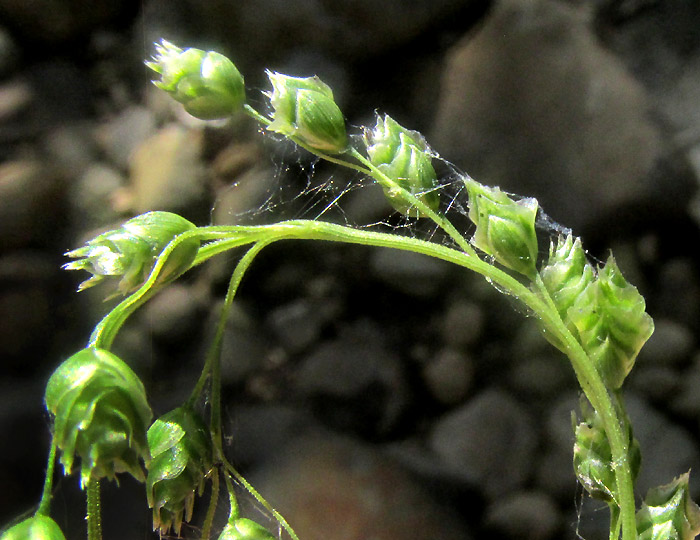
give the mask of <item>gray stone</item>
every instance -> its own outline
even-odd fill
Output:
[[[452,405],[463,401],[473,384],[474,372],[473,360],[465,354],[452,349],[444,349],[436,354],[423,368],[422,373],[424,381],[430,392],[439,402],[448,405]]]
[[[67,125],[60,125],[48,131],[44,136],[42,142],[42,147],[53,165],[57,167],[64,176],[71,178],[75,178],[83,174],[92,163],[98,159],[98,148],[93,134],[94,127],[91,121],[71,123]]]
[[[259,60],[272,57],[280,51],[305,49],[326,51],[339,58],[364,58],[391,50],[426,33],[441,20],[446,20],[472,5],[479,5],[478,1],[452,0],[439,0],[409,3],[393,0],[378,3],[371,0],[351,0],[343,2],[325,2],[317,0],[246,0],[233,3],[222,2],[214,3],[189,0],[189,10],[220,42],[228,44],[233,50],[245,51],[248,61],[252,57]],[[256,43],[252,51],[250,43]]]
[[[484,326],[484,316],[482,307],[476,303],[466,300],[460,300],[453,303],[448,307],[440,326],[444,343],[449,346],[457,348],[470,346],[477,342],[481,336]]]
[[[276,459],[257,469],[251,476],[252,482],[277,510],[289,518],[300,538],[334,538],[346,540],[404,540],[408,538],[415,540],[468,540],[472,537],[456,514],[437,501],[401,467],[369,446],[337,436],[307,436],[298,438],[285,446]]]
[[[680,474],[684,473],[691,469],[696,470],[700,469],[700,455],[695,440],[687,430],[673,422],[638,397],[628,393],[625,397],[626,408],[633,426],[635,435],[641,445],[642,463],[637,483],[637,488],[640,493],[646,493],[650,488],[659,486],[667,483]],[[700,493],[699,484],[691,483],[691,494],[695,499]]]
[[[168,286],[145,305],[141,317],[141,321],[150,331],[153,337],[166,343],[177,343],[188,342],[198,335],[198,331],[201,327],[202,321],[201,313],[203,306],[202,300],[192,287],[179,283],[173,283]]]
[[[450,53],[444,76],[440,103],[430,139],[434,148],[478,180],[524,195],[537,197],[545,211],[554,219],[575,230],[614,216],[614,212],[622,206],[640,202],[650,195],[649,176],[662,155],[662,138],[648,118],[648,102],[644,90],[613,55],[603,49],[582,12],[564,4],[547,0],[500,0],[476,33],[467,35]]]
[[[389,285],[400,291],[413,296],[428,297],[435,295],[448,276],[451,269],[449,263],[427,257],[421,254],[387,248],[372,249],[370,257],[370,267],[373,274]]]
[[[95,26],[104,25],[117,19],[125,14],[126,8],[133,3],[116,0],[97,0],[87,5],[79,0],[44,0],[40,3],[28,2],[21,0],[0,0],[0,10],[3,14],[3,22],[12,27],[25,38],[34,43],[40,43],[48,46],[73,41],[86,34],[94,31]]]
[[[59,230],[62,216],[62,202],[64,187],[62,181],[38,161],[30,159],[6,161],[0,165],[0,249],[23,247],[29,245],[43,245],[50,241]]]
[[[320,429],[308,414],[300,410],[282,404],[268,404],[246,405],[237,403],[230,407],[230,413],[227,417],[228,428],[224,432],[233,434],[235,443],[231,447],[233,461],[243,467],[252,467],[263,465],[269,460],[274,460],[288,443],[299,437],[316,432]]]
[[[696,264],[690,257],[677,257],[664,262],[659,272],[658,287],[655,294],[656,300],[655,317],[664,316],[677,321],[690,322],[700,320],[700,282]]]
[[[577,484],[573,468],[573,456],[574,434],[572,426],[572,412],[578,409],[578,397],[576,393],[568,391],[551,404],[544,423],[543,446],[544,452],[537,457],[535,483],[541,489],[563,500],[573,500]]]
[[[655,326],[654,332],[650,338],[641,350],[638,358],[640,365],[662,365],[677,366],[687,361],[693,349],[695,340],[692,332],[685,326],[672,320],[658,317],[654,322]]]
[[[398,357],[385,346],[379,330],[369,322],[360,322],[347,329],[336,339],[324,342],[314,349],[303,359],[295,376],[295,388],[310,399],[314,399],[318,406],[317,410],[328,422],[345,428],[367,430],[371,433],[382,432],[392,427],[405,407],[407,400],[405,382]]]
[[[680,373],[675,373],[677,385],[676,384],[675,391],[668,401],[670,401],[669,406],[671,410],[678,414],[695,419],[700,419],[700,392],[697,391],[700,386],[700,353],[696,352],[692,363],[689,368]]]
[[[0,355],[3,359],[3,365],[11,374],[16,367],[22,370],[27,368],[28,357],[36,361],[39,355],[45,354],[44,348],[50,345],[44,337],[52,327],[52,297],[55,285],[53,281],[57,271],[56,261],[39,251],[27,250],[17,250],[5,254],[0,259],[0,341]]]
[[[16,67],[18,58],[19,56],[17,47],[11,36],[5,27],[0,27],[0,78],[5,76]]]
[[[165,210],[176,211],[189,208],[201,202],[205,196],[204,169],[201,160],[201,132],[197,130],[188,130],[178,125],[169,125],[141,143],[132,153],[130,161],[131,184],[133,192],[133,208],[140,213],[152,210]]]
[[[625,387],[643,395],[653,403],[666,404],[673,399],[676,394],[682,379],[681,375],[675,367],[667,365],[647,365],[640,363],[633,369],[625,383]]]
[[[16,78],[0,85],[0,123],[5,123],[9,120],[15,119],[21,114],[26,113],[34,98],[34,93],[28,82],[19,78]]]
[[[122,111],[119,115],[102,124],[96,131],[96,138],[107,155],[118,168],[125,170],[129,167],[132,156],[137,149],[148,139],[156,134],[156,122],[153,113],[147,108],[140,106],[132,106]]]
[[[523,491],[492,502],[486,512],[484,524],[487,528],[512,539],[545,540],[553,537],[560,527],[561,519],[558,509],[551,497],[544,493],[533,491]]]
[[[117,193],[126,183],[125,178],[116,170],[104,164],[96,163],[87,168],[83,174],[69,187],[73,220],[82,230],[95,228],[118,221],[121,214],[118,207]]]
[[[574,379],[572,369],[564,356],[554,353],[547,355],[515,357],[508,376],[509,383],[521,394],[546,398],[558,396],[564,388],[571,387]]]
[[[221,368],[222,381],[226,384],[239,384],[263,365],[266,353],[266,344],[264,340],[264,334],[242,304],[235,302],[227,319],[222,345],[221,356],[222,361]],[[213,337],[215,328],[224,302],[219,302],[212,309],[207,326],[209,330],[209,335]],[[204,343],[209,344],[211,339],[204,339]],[[203,354],[207,354],[204,349]]]
[[[251,168],[236,175],[235,178],[231,178],[230,184],[220,190],[217,194],[212,215],[214,225],[228,225],[246,223],[256,220],[256,212],[263,208],[276,186],[280,181],[274,170],[260,166]]]
[[[333,302],[314,301],[307,299],[301,299],[278,307],[271,311],[267,319],[267,324],[286,351],[290,353],[298,353],[318,340],[325,325],[337,310]]]
[[[456,476],[481,488],[490,501],[524,485],[533,473],[532,463],[538,440],[537,431],[528,411],[508,395],[499,390],[490,389],[482,392],[460,407],[448,413],[436,422],[429,437],[428,443],[433,452],[451,468]]]

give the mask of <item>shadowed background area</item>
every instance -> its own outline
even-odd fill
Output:
[[[246,117],[212,125],[192,119],[152,84],[144,63],[157,40],[215,50],[230,56],[244,75],[252,103],[265,111],[266,68],[297,76],[318,75],[330,85],[354,135],[374,123],[375,111],[389,114],[406,127],[421,131],[438,154],[481,182],[538,199],[552,221],[574,229],[594,257],[603,261],[611,248],[624,274],[645,296],[657,328],[626,384],[629,410],[644,455],[637,495],[690,469],[700,472],[700,352],[696,335],[700,327],[699,221],[700,217],[700,4],[693,0],[237,0],[48,1],[0,0],[0,428],[0,524],[38,503],[49,442],[49,418],[42,405],[44,382],[60,361],[85,345],[92,327],[112,304],[103,302],[103,290],[73,291],[86,276],[59,271],[67,250],[139,213],[156,209],[177,212],[199,224],[255,223],[290,217],[315,217],[349,185],[358,186],[358,175],[320,162],[264,134]],[[607,513],[587,499],[581,505],[571,463],[573,439],[570,412],[578,403],[577,386],[567,362],[542,339],[533,323],[479,278],[420,256],[359,247],[295,242],[273,246],[260,256],[241,288],[224,342],[225,416],[229,457],[289,520],[303,540],[469,539],[487,535],[500,539],[607,538]],[[235,257],[225,257],[191,273],[152,300],[123,329],[114,350],[142,376],[157,416],[183,402],[199,372]],[[153,538],[143,487],[128,479],[105,488],[105,539]],[[347,192],[323,217],[356,225],[382,221],[401,225],[378,189],[368,186]],[[57,480],[53,514],[69,538],[81,538],[84,524],[77,477]],[[259,518],[255,504],[241,491],[246,509]],[[200,524],[207,497],[197,504],[195,524]],[[183,537],[197,538],[196,526],[183,529]],[[691,476],[691,490],[699,496],[700,483]],[[539,251],[549,247],[545,228]]]

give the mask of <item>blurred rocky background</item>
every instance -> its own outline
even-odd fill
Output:
[[[642,290],[657,327],[626,386],[629,408],[644,455],[638,495],[690,468],[700,472],[700,360],[699,183],[700,179],[700,4],[695,0],[235,0],[44,0],[0,0],[0,427],[0,522],[5,523],[38,502],[49,439],[49,420],[42,406],[43,385],[54,366],[85,344],[92,327],[109,308],[100,291],[73,292],[83,277],[60,271],[64,252],[135,214],[154,209],[173,210],[200,224],[269,221],[286,217],[315,217],[358,176],[321,163],[263,134],[247,118],[216,125],[195,121],[152,85],[143,61],[161,37],[180,45],[215,49],[232,57],[245,76],[253,104],[264,109],[265,67],[298,76],[317,74],[331,85],[355,134],[380,111],[425,134],[438,154],[479,181],[538,198],[552,221],[575,229],[593,257],[603,260],[612,248],[625,275]],[[225,413],[229,456],[296,528],[302,540],[470,539],[487,536],[498,539],[607,538],[607,512],[581,495],[571,470],[571,412],[579,400],[568,363],[539,336],[534,324],[482,280],[441,263],[410,255],[360,247],[293,242],[274,246],[260,256],[240,292],[224,343]],[[182,402],[199,371],[235,255],[198,269],[146,305],[122,331],[116,349],[145,380],[157,415]],[[152,538],[143,487],[127,479],[105,488],[105,539]],[[385,220],[399,224],[378,192],[370,186],[346,194],[324,217],[359,225]],[[52,513],[71,539],[83,537],[82,499],[76,478],[58,480]],[[240,492],[246,508],[261,520],[251,498]],[[185,527],[184,537],[197,538],[197,527]],[[700,481],[691,477],[694,496],[700,495]]]

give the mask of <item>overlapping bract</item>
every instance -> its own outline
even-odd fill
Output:
[[[46,388],[45,399],[46,407],[54,416],[54,440],[61,453],[60,459],[66,473],[70,475],[76,457],[81,458],[81,484],[84,488],[91,479],[114,478],[117,473],[127,472],[140,481],[145,480],[140,460],[147,461],[149,456],[146,440],[146,429],[152,416],[143,384],[129,366],[116,356],[108,351],[96,348],[86,348],[75,354],[61,364],[50,377]]]
[[[154,211],[137,216],[127,221],[120,227],[102,234],[87,242],[85,246],[69,252],[65,255],[76,260],[64,265],[63,269],[74,270],[86,270],[93,276],[79,285],[79,291],[92,287],[107,278],[118,278],[117,289],[122,295],[132,292],[144,283],[153,269],[156,259],[170,242],[182,233],[196,229],[195,225],[177,214],[161,211]],[[189,268],[197,253],[200,243],[196,238],[189,238],[182,241],[170,254],[158,277],[159,284],[173,279]]]
[[[638,540],[693,540],[700,532],[700,509],[689,497],[689,473],[685,473],[666,485],[651,489],[646,496],[641,508],[636,514]]]
[[[44,515],[36,515],[26,519],[7,530],[0,536],[0,540],[66,540],[60,528],[53,519]]]
[[[343,114],[334,100],[332,89],[316,76],[303,78],[293,77],[282,74],[268,71],[267,74],[274,90],[269,94],[271,106],[273,107],[272,121],[266,129],[291,137],[313,149],[333,154],[339,153],[347,148],[348,140]]]
[[[184,405],[157,419],[149,429],[147,434],[149,450],[152,458],[149,464],[146,484],[148,505],[153,509],[153,519],[154,529],[159,528],[162,535],[172,527],[178,535],[183,520],[190,521],[192,514],[196,490],[200,495],[204,485],[204,479],[212,467],[212,448],[209,430],[197,413]]]
[[[437,188],[437,175],[432,165],[432,155],[426,142],[420,133],[404,128],[388,115],[378,116],[375,128],[364,133],[369,161],[400,187],[412,194],[434,211],[438,211],[440,198]],[[422,213],[412,204],[403,199],[396,190],[386,186],[382,186],[387,199],[396,210],[412,217],[422,217]]]
[[[469,218],[477,227],[472,241],[475,246],[507,268],[531,278],[535,275],[538,249],[535,225],[539,202],[533,198],[514,200],[498,188],[485,186],[467,177],[465,183],[469,198]]]
[[[651,335],[654,328],[653,321],[647,313],[644,299],[637,289],[626,281],[612,255],[603,267],[595,271],[587,261],[579,239],[560,237],[556,248],[552,245],[549,261],[541,271],[542,279],[562,319],[589,356],[608,388],[618,390],[631,370],[641,348]],[[553,343],[561,348],[561,344]]]
[[[194,48],[181,49],[163,39],[156,47],[156,54],[150,62],[146,62],[147,66],[161,75],[161,80],[153,81],[155,85],[169,93],[175,100],[183,104],[186,111],[193,116],[205,120],[209,120],[227,118],[240,109],[245,101],[245,92],[244,79],[236,67],[227,57],[215,52],[209,52]]]
[[[575,439],[573,456],[574,470],[579,481],[591,497],[609,502],[615,500],[616,486],[616,480],[611,449],[601,418],[585,399],[581,399],[581,406],[583,421],[574,427]],[[641,462],[641,454],[638,442],[633,435],[631,425],[621,410],[627,433],[628,462],[633,479],[637,476]]]
[[[238,518],[229,520],[217,540],[274,540],[277,538],[258,523],[247,518]]]

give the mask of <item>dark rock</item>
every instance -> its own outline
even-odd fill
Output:
[[[377,327],[365,322],[349,328],[335,340],[323,342],[302,361],[295,377],[295,389],[311,400],[317,413],[326,421],[339,428],[358,430],[366,435],[374,435],[385,432],[393,427],[406,405],[407,396],[404,378],[398,358],[385,344]]]
[[[124,1],[118,0],[98,0],[86,4],[78,0],[44,0],[38,3],[19,0],[1,0],[0,5],[0,12],[3,18],[3,23],[10,27],[27,41],[53,46],[75,41],[94,30],[93,26],[113,22],[127,12],[134,12],[138,4],[133,0]]]
[[[626,395],[625,399],[627,411],[634,428],[634,433],[640,444],[642,455],[642,464],[637,482],[637,488],[640,493],[646,493],[650,488],[659,486],[667,483],[680,474],[684,473],[691,469],[697,471],[700,467],[700,453],[692,436],[687,430],[671,421],[657,410],[650,406],[642,399],[633,395]],[[696,498],[700,493],[700,484],[691,482],[691,497]]]
[[[104,164],[97,163],[88,167],[85,171],[75,182],[70,185],[70,200],[73,220],[76,226],[84,230],[97,228],[109,223],[119,222],[121,216],[117,204],[117,192],[124,187],[126,180],[118,171]]]
[[[47,245],[60,230],[60,224],[65,223],[65,216],[61,215],[63,208],[61,204],[63,198],[64,186],[60,179],[38,161],[28,159],[24,160],[7,161],[0,165],[0,252],[8,248]]]
[[[6,28],[0,26],[0,77],[4,77],[16,67],[19,59],[19,51],[17,46]]]
[[[277,404],[263,405],[247,405],[235,404],[231,409],[229,425],[225,432],[231,434],[232,440],[230,451],[236,463],[243,467],[251,467],[264,466],[268,462],[273,460],[283,452],[286,446],[299,437],[316,432],[320,429],[309,415],[302,411],[285,405]]]
[[[387,248],[372,249],[370,265],[372,272],[380,279],[399,291],[413,296],[428,297],[435,295],[449,275],[451,268],[448,263],[415,253]]]
[[[205,173],[201,159],[201,133],[197,130],[189,130],[174,124],[162,129],[156,134],[142,142],[130,155],[130,175],[133,192],[133,208],[139,213],[154,210],[180,211],[201,205],[205,196],[204,177]]]
[[[524,539],[533,540],[545,540],[553,537],[560,527],[561,519],[558,509],[550,496],[541,492],[523,491],[495,501],[489,506],[484,521],[487,528],[497,532],[506,537],[520,540]]]
[[[446,345],[458,348],[471,346],[481,338],[485,323],[483,309],[476,303],[466,300],[454,301],[448,308],[440,325],[443,340]]]
[[[538,440],[538,433],[528,411],[510,396],[499,390],[490,389],[482,392],[460,407],[446,414],[434,424],[429,440],[429,446],[453,471],[455,475],[480,488],[491,501],[524,485],[533,472],[532,463]]]
[[[258,469],[252,476],[253,482],[275,508],[290,519],[299,538],[335,538],[347,540],[358,540],[370,538],[378,540],[431,540],[438,538],[445,540],[468,540],[471,536],[463,524],[449,508],[436,502],[415,480],[393,461],[367,446],[344,438],[314,436],[298,438],[280,452],[276,461]]]
[[[474,372],[473,360],[465,354],[452,349],[444,349],[436,354],[423,368],[422,374],[426,385],[433,396],[441,403],[451,405],[461,402],[467,395],[473,384]]]
[[[300,352],[318,340],[324,327],[337,312],[337,305],[333,302],[315,301],[307,299],[302,299],[281,306],[271,311],[267,319],[267,323],[277,339],[287,352],[292,353]]]
[[[638,359],[640,365],[677,366],[687,362],[692,351],[695,341],[693,334],[686,326],[669,319],[658,318],[654,321],[655,327],[654,332],[650,338],[641,350]]]
[[[644,90],[615,57],[600,46],[583,13],[562,3],[541,0],[502,0],[496,4],[477,33],[467,35],[451,52],[443,80],[443,87],[431,142],[435,148],[479,181],[527,196],[537,197],[545,211],[555,220],[578,231],[610,217],[621,208],[643,202],[651,193],[647,180],[663,154],[662,136],[648,118],[649,105]],[[683,204],[684,199],[674,199],[676,204]]]
[[[192,287],[178,283],[173,283],[163,290],[144,306],[141,316],[141,321],[150,331],[153,337],[169,345],[178,344],[191,341],[198,336],[201,328],[202,320],[201,314],[203,306],[202,300]]]
[[[112,163],[122,170],[127,170],[133,154],[146,140],[155,135],[156,131],[156,123],[154,115],[149,109],[141,106],[131,106],[123,111],[117,116],[102,124],[96,131],[96,138],[107,155],[111,159]]]

